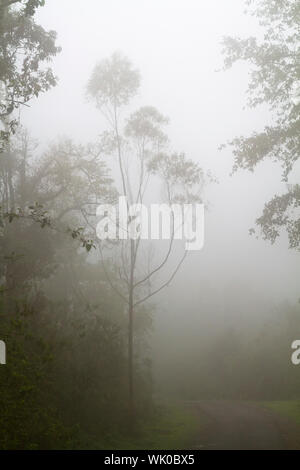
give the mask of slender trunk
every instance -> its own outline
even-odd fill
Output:
[[[8,141],[5,146],[5,149],[2,155],[3,160],[4,158],[6,172],[5,176],[6,184],[6,208],[8,212],[15,212],[15,199],[13,181],[12,156],[10,146],[10,142]],[[5,286],[6,290],[4,298],[4,304],[5,314],[9,315],[13,312],[14,308],[14,304],[12,292],[13,292],[15,282],[15,268],[12,259],[8,259],[6,264],[5,281]],[[12,233],[13,229],[10,224],[6,222],[5,233],[4,237],[9,238]],[[6,119],[5,122],[5,131],[8,131],[8,124]],[[7,255],[11,255],[8,252]]]
[[[9,146],[8,149],[6,156],[7,154],[7,176],[8,180],[9,196],[9,210],[13,212],[14,212],[15,208],[15,199],[13,181],[12,161],[12,157]]]
[[[134,352],[133,335],[134,297],[134,278],[135,256],[135,245],[134,240],[130,240],[130,276],[129,281],[128,304],[129,304],[128,309],[128,401],[129,421],[129,425],[132,431],[134,429],[135,419],[135,407],[134,384],[134,366],[133,362]],[[118,127],[117,110],[116,104],[114,104],[114,129],[117,141],[117,146],[118,160],[121,177],[124,196],[127,196],[127,190],[123,166],[121,144]],[[127,209],[128,207],[128,200],[127,202]]]
[[[130,239],[130,257],[131,261],[130,270],[129,295],[128,321],[128,375],[129,397],[129,414],[130,426],[133,427],[135,419],[134,381],[133,372],[134,367],[133,366],[133,312],[133,302],[134,280],[134,241]]]

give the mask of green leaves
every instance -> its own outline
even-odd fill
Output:
[[[223,39],[224,69],[230,68],[239,60],[250,63],[250,80],[248,88],[249,106],[255,107],[263,103],[269,104],[275,118],[273,126],[266,126],[262,132],[254,132],[248,137],[238,137],[232,140],[227,144],[233,148],[234,162],[233,172],[240,168],[252,171],[260,161],[269,158],[279,163],[283,170],[282,177],[283,181],[288,181],[289,174],[292,172],[300,154],[300,105],[299,100],[295,99],[295,88],[299,86],[300,74],[300,58],[299,47],[300,37],[299,22],[300,8],[298,0],[279,1],[267,0],[248,0],[248,4],[253,7],[252,14],[258,17],[265,32],[262,41],[252,37],[244,39],[227,37]],[[295,219],[291,222],[292,201],[291,194],[287,193],[279,199],[275,197],[266,204],[264,212],[257,222],[261,229],[264,237],[272,242],[279,236],[278,227],[285,228],[288,234],[291,248],[300,248],[300,219]],[[278,219],[279,203],[283,205],[283,212]]]
[[[35,23],[32,17],[37,7],[44,4],[44,0],[30,0],[26,2],[12,2],[8,1],[4,5],[10,5],[10,3],[18,3],[24,7],[20,9],[3,10],[3,6],[1,11],[3,15],[0,19],[1,32],[0,37],[0,81],[3,85],[0,103],[0,118],[7,128],[0,136],[0,151],[4,151],[5,143],[15,131],[18,123],[15,119],[10,119],[11,114],[22,105],[24,105],[34,97],[38,97],[40,93],[44,92],[56,85],[57,80],[50,68],[43,69],[42,65],[60,52],[60,48],[55,45],[56,33],[52,31],[47,32],[40,26]]]
[[[83,233],[84,229],[83,227],[73,229],[69,228],[67,229],[67,233],[71,234],[72,239],[81,241],[80,242],[82,247],[86,249],[88,253],[92,248],[96,248],[95,242],[91,239],[90,238],[86,238]]]
[[[35,205],[28,206],[27,210],[23,210],[19,208],[15,211],[2,212],[1,207],[0,208],[0,226],[4,227],[4,221],[7,220],[10,224],[16,219],[26,219],[31,220],[38,224],[42,229],[47,227],[66,234],[70,234],[73,240],[79,240],[83,249],[84,247],[88,253],[92,248],[96,248],[95,242],[90,238],[85,237],[84,232],[84,227],[72,228],[63,229],[63,224],[59,229],[53,222],[47,211],[43,207],[40,203],[35,203]]]
[[[264,238],[274,243],[279,236],[283,228],[285,229],[288,235],[289,245],[290,248],[297,249],[300,245],[300,221],[299,217],[300,199],[300,185],[296,184],[297,185],[292,185],[287,193],[279,196],[274,196],[265,206],[262,216],[258,218],[256,222],[260,227],[263,234]]]

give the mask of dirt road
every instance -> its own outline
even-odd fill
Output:
[[[201,449],[205,450],[214,449],[233,449],[237,450],[246,449],[260,450],[267,449],[273,450],[278,449],[300,449],[300,430],[295,424],[288,419],[277,414],[258,404],[240,401],[211,400],[209,401],[194,401],[186,402],[186,405],[194,411],[199,419],[199,430],[196,435],[192,447],[195,449]]]

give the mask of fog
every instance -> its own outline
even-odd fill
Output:
[[[45,29],[57,31],[57,43],[63,50],[51,60],[51,67],[58,78],[57,86],[33,99],[18,110],[21,123],[39,143],[35,153],[40,155],[59,139],[70,138],[77,144],[96,142],[107,127],[106,121],[87,94],[87,85],[96,64],[117,51],[127,57],[141,75],[141,85],[136,95],[122,113],[122,119],[141,106],[153,106],[170,119],[166,129],[172,150],[183,153],[206,170],[210,170],[218,181],[205,186],[205,241],[201,251],[190,252],[172,282],[145,305],[151,311],[148,330],[141,339],[136,339],[136,362],[146,358],[151,364],[153,398],[159,401],[169,397],[181,400],[196,400],[204,398],[273,399],[296,398],[293,385],[272,395],[271,391],[281,379],[274,371],[282,362],[290,372],[291,343],[299,331],[299,320],[295,320],[294,338],[288,333],[284,318],[287,312],[297,308],[299,298],[300,252],[289,248],[288,238],[284,230],[274,244],[264,240],[257,229],[257,236],[248,234],[268,200],[287,191],[287,182],[282,181],[282,168],[268,158],[258,164],[253,172],[240,169],[231,175],[234,162],[232,147],[220,149],[221,145],[239,136],[247,136],[273,122],[273,114],[265,103],[252,109],[247,106],[247,93],[250,77],[251,64],[238,62],[228,70],[223,70],[222,37],[227,36],[263,38],[263,29],[257,18],[246,15],[244,2],[236,0],[200,2],[196,0],[128,0],[90,1],[50,0],[35,12],[35,21]],[[276,377],[260,388],[255,386],[255,377],[264,381],[252,359],[265,339],[265,369],[272,369]],[[62,278],[60,295],[45,278],[47,295],[64,297],[64,285],[69,280]],[[298,166],[289,175],[288,183],[296,185],[300,175]],[[275,357],[271,344],[278,343],[282,331],[281,357]],[[92,249],[87,262],[95,267],[99,261]],[[160,242],[152,241],[157,258],[163,250]],[[104,157],[114,179],[116,170],[111,160]],[[292,372],[292,382],[298,380],[295,367]],[[243,386],[246,374],[254,376]],[[68,252],[65,248],[65,261],[68,266]],[[95,291],[89,300],[93,303]],[[109,307],[105,314],[109,317]]]
[[[226,4],[217,0],[201,4],[197,1],[191,1],[188,8],[180,1],[121,1],[99,2],[91,0],[88,5],[78,2],[53,0],[37,13],[37,20],[46,29],[56,29],[62,52],[53,60],[55,73],[59,78],[58,86],[31,103],[30,108],[22,109],[22,118],[34,137],[38,137],[43,147],[60,136],[72,137],[79,142],[95,140],[105,127],[98,113],[85,97],[85,87],[95,63],[117,50],[125,54],[142,73],[141,89],[131,108],[151,104],[170,119],[168,131],[172,145],[214,172],[219,181],[218,185],[207,190],[210,211],[206,214],[205,245],[202,252],[194,256],[184,268],[191,278],[200,276],[199,285],[203,278],[219,289],[228,289],[227,284],[243,283],[276,301],[282,299],[297,300],[299,293],[300,256],[287,250],[285,240],[273,246],[249,236],[248,232],[261,212],[264,202],[276,192],[284,191],[286,185],[280,181],[280,169],[268,162],[260,165],[255,175],[240,171],[231,178],[232,162],[231,151],[218,152],[218,147],[235,136],[261,129],[270,118],[268,111],[263,107],[259,111],[246,109],[247,67],[239,63],[233,70],[222,72],[221,40],[224,35],[243,36],[262,34],[256,20],[243,15],[245,7],[241,1],[229,0]]]
[[[44,146],[58,135],[75,137],[80,142],[94,140],[104,127],[96,110],[86,100],[85,89],[88,78],[96,62],[118,50],[125,54],[142,73],[142,87],[132,109],[150,103],[170,118],[168,131],[173,147],[186,152],[188,156],[214,172],[220,183],[206,191],[209,207],[205,222],[205,244],[201,253],[192,253],[174,282],[162,296],[159,311],[154,314],[156,323],[168,325],[168,330],[181,329],[190,324],[189,315],[207,316],[198,306],[202,301],[210,306],[210,323],[223,327],[229,323],[251,322],[254,317],[264,315],[265,304],[275,305],[284,300],[297,301],[299,296],[300,263],[299,255],[287,250],[285,239],[273,246],[249,236],[249,231],[262,210],[263,202],[277,192],[283,192],[286,185],[280,181],[280,170],[270,162],[261,164],[254,175],[240,171],[231,177],[232,159],[230,150],[218,151],[218,147],[235,136],[261,129],[271,117],[267,109],[253,110],[245,109],[248,73],[247,66],[239,63],[233,70],[222,72],[221,37],[228,35],[247,37],[261,35],[261,30],[256,19],[244,15],[245,6],[238,0],[202,2],[190,1],[188,7],[180,0],[154,1],[141,0],[99,2],[93,0],[88,3],[53,0],[37,14],[38,21],[47,29],[56,29],[62,52],[54,61],[54,69],[59,78],[59,85],[31,105],[30,109],[22,110],[24,120]],[[252,303],[247,309],[234,299],[241,290],[246,297],[240,303]],[[168,309],[173,299],[177,311]]]

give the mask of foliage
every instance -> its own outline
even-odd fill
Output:
[[[125,302],[115,295],[103,272],[108,272],[115,285],[120,282],[110,265],[98,264],[89,253],[96,247],[94,230],[97,205],[104,202],[114,202],[117,194],[102,156],[104,145],[76,145],[66,138],[54,144],[40,155],[38,145],[19,124],[14,111],[34,97],[56,85],[57,79],[45,64],[60,51],[55,44],[56,34],[52,31],[46,32],[32,19],[36,8],[44,4],[44,0],[0,0],[0,81],[1,87],[0,118],[3,126],[0,137],[1,149],[0,174],[0,218],[1,296],[0,321],[1,339],[5,340],[7,348],[7,364],[0,369],[0,428],[0,449],[36,449],[99,448],[108,436],[127,432],[128,419],[126,374],[128,363],[126,341],[127,326],[124,320]],[[135,365],[136,386],[139,393],[136,412],[145,416],[152,410],[151,370],[145,353]],[[114,89],[107,90],[115,105],[127,102],[139,82],[139,76],[133,69],[124,77],[129,62],[113,58],[115,85],[122,83],[123,91],[116,101]],[[134,330],[138,343],[137,351],[145,342],[145,333],[152,323],[149,312],[145,308],[140,311]],[[108,84],[110,76],[104,73],[103,79]]]
[[[265,102],[270,108],[274,116],[274,125],[265,126],[263,132],[254,132],[250,137],[237,137],[228,144],[233,148],[234,162],[233,172],[240,168],[253,171],[257,164],[268,157],[282,166],[282,179],[287,182],[290,174],[294,168],[299,157],[300,143],[299,139],[300,131],[299,111],[300,107],[299,92],[300,88],[299,47],[299,18],[300,8],[298,0],[248,0],[247,4],[253,8],[252,14],[259,18],[264,34],[261,39],[253,37],[245,39],[228,37],[224,38],[225,69],[231,68],[238,60],[251,63],[250,81],[248,89],[249,106],[255,107]],[[262,231],[264,238],[274,242],[280,234],[283,227],[287,230],[290,247],[298,249],[300,237],[300,224],[298,215],[294,213],[294,208],[300,205],[299,192],[297,185],[286,194],[282,196],[276,196],[267,204],[263,214],[256,222]]]
[[[8,363],[0,368],[0,449],[44,449],[67,448],[71,446],[72,440],[76,438],[76,429],[69,428],[63,424],[59,412],[55,407],[51,395],[54,389],[53,362],[53,349],[41,336],[33,334],[31,312],[23,305],[23,311],[16,312],[10,320],[5,316],[2,302],[0,319],[1,329],[1,336],[8,346]]]
[[[4,150],[11,134],[14,133],[18,124],[18,119],[12,114],[21,106],[29,102],[31,98],[38,97],[40,93],[44,92],[56,85],[57,80],[50,68],[42,67],[61,50],[55,45],[56,35],[55,31],[46,31],[34,22],[33,15],[36,8],[45,2],[38,0],[30,0],[26,2],[11,2],[3,0],[0,5],[0,28],[1,32],[0,37],[0,117],[3,127],[0,132],[0,151]],[[24,8],[7,8],[15,3],[19,3]]]
[[[11,139],[10,174],[4,159],[0,165],[1,205],[3,209],[14,205],[15,210],[2,210],[2,229],[0,240],[2,304],[0,322],[1,339],[6,341],[8,363],[1,368],[1,406],[5,408],[2,428],[5,433],[0,444],[2,448],[98,448],[110,435],[126,431],[127,415],[126,405],[127,389],[125,375],[128,368],[125,339],[127,327],[124,318],[124,303],[112,290],[104,275],[103,265],[88,260],[88,255],[94,244],[91,229],[98,203],[115,199],[115,192],[98,149],[93,146],[76,146],[70,141],[64,141],[52,146],[40,156],[27,134],[22,132]],[[151,390],[149,368],[140,362],[135,373],[140,396],[137,411],[146,415],[151,407]],[[143,311],[136,326],[136,334],[142,341],[149,324],[149,312]],[[106,266],[112,280],[118,282],[111,267]],[[6,182],[9,177],[11,182],[9,191]],[[43,204],[31,202],[35,200],[42,201]],[[16,374],[17,380],[10,380]]]
[[[128,103],[130,99],[135,95],[140,83],[140,77],[138,71],[134,69],[129,61],[119,53],[114,53],[111,58],[102,60],[94,69],[93,73],[89,81],[87,89],[89,95],[95,99],[99,108],[101,108],[113,103],[114,109],[119,107]]]

